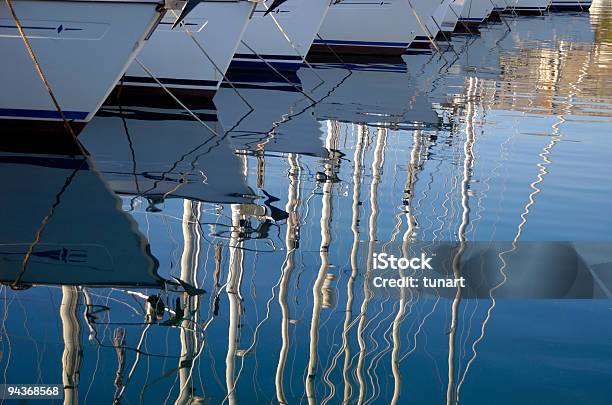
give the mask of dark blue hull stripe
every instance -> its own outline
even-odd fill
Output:
[[[293,60],[301,63],[303,58],[298,55],[285,55],[263,54],[256,55],[250,54],[246,54],[238,53],[234,55],[234,59],[244,59],[261,60],[261,58],[265,59],[284,60],[288,61]]]
[[[250,61],[232,60],[230,65],[230,69],[269,69],[268,64],[279,70],[285,70],[296,71],[302,66],[302,62],[278,62],[266,60],[267,63],[260,61]]]
[[[509,6],[510,9],[515,10],[533,10],[542,11],[547,9],[549,7],[547,6],[539,7],[521,6]]]
[[[323,40],[315,39],[314,42],[316,44],[339,45],[347,45],[370,46],[376,46],[399,47],[407,47],[410,43],[398,42],[391,42],[369,41],[360,41],[338,40]]]
[[[299,88],[300,83],[295,83],[295,86],[287,85],[266,85],[254,83],[233,83],[234,87],[240,89],[245,89],[268,90],[277,91],[290,92],[295,93],[300,91],[300,86]],[[223,82],[220,87],[227,88],[231,88],[230,84]]]
[[[0,108],[0,116],[4,117],[25,118],[52,119],[61,119],[61,117],[56,110],[47,110],[25,109]],[[68,111],[64,110],[63,113],[66,119],[75,120],[84,120],[87,116],[89,112],[75,111]]]
[[[431,39],[426,36],[416,36],[414,40],[415,41],[421,41],[419,42],[425,41],[429,42],[430,40]]]

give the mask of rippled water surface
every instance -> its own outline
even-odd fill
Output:
[[[0,364],[4,382],[64,384],[66,399],[86,403],[324,403],[609,404],[612,397],[612,304],[609,293],[592,300],[461,298],[412,295],[400,298],[371,293],[366,282],[369,269],[358,259],[370,241],[568,241],[591,249],[592,262],[605,285],[612,253],[591,244],[612,241],[612,2],[596,1],[590,13],[552,13],[539,17],[512,17],[483,27],[479,36],[455,36],[443,53],[404,56],[405,65],[314,64],[298,71],[299,84],[236,78],[237,91],[224,85],[210,106],[191,105],[195,118],[166,100],[145,105],[107,103],[79,137],[92,158],[87,161],[69,156],[4,156],[0,168],[5,190],[1,200],[2,236],[0,257],[3,307]],[[25,268],[21,258],[34,241],[36,245]],[[175,278],[188,283],[186,294]]]

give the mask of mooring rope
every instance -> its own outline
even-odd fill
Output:
[[[52,101],[60,117],[67,132],[76,140],[76,135],[68,120],[67,120],[51,87],[41,67],[39,62],[23,29],[23,27],[15,11],[11,0],[5,0],[21,37],[24,43],[28,53],[41,80],[51,98]],[[82,146],[77,141],[77,146],[82,153],[86,156],[86,154]]]
[[[183,20],[180,24],[186,34],[190,37],[197,47],[204,55],[218,73],[220,73],[224,81],[228,83],[233,90],[244,103],[252,110],[255,110],[250,103],[246,99],[238,90],[235,86],[233,82],[227,77],[226,71],[219,68],[219,67],[201,44],[200,42],[187,27]],[[180,17],[176,13],[173,9],[172,12],[177,19]],[[204,24],[207,25],[207,22]]]
[[[452,44],[452,39],[445,34],[442,28],[433,15],[431,18],[437,27],[439,31],[453,52],[457,57],[459,56],[454,47]],[[450,8],[450,3],[449,6]]]
[[[248,50],[265,64],[269,68],[291,86],[315,104],[318,102],[304,91],[304,90],[300,88],[288,78],[284,75],[269,62],[258,53],[243,40],[241,42]]]
[[[421,19],[418,13],[415,9],[410,0],[408,0],[408,3],[420,27],[427,37],[432,46],[434,47],[436,51],[440,53],[441,57],[448,63],[448,61],[444,56],[442,51],[434,40],[430,31],[427,27],[426,24],[422,23]]]
[[[511,31],[511,29],[508,23],[502,14],[502,11],[496,11],[501,21],[505,24],[509,31]],[[491,3],[493,7],[494,12],[497,4],[492,1],[494,0],[490,0]],[[509,8],[508,3],[505,1],[507,0],[503,0],[506,5],[507,8]]]
[[[219,135],[215,129],[208,125],[204,122],[190,109],[175,96],[170,89],[167,88],[138,58],[133,59],[154,81],[181,107],[193,118],[206,128],[216,136]]]
[[[453,4],[449,5],[449,8],[457,18],[458,23],[460,23],[463,25],[464,29],[466,29],[469,34],[472,35],[474,34],[470,29],[466,23],[462,20],[460,15],[453,9],[452,5]]]
[[[36,232],[33,242],[29,245],[24,257],[19,273],[16,278],[11,284],[11,288],[16,288],[27,269],[30,260],[35,248],[41,241],[43,232],[54,213],[61,200],[61,197],[72,182],[76,174],[88,161],[88,154],[78,140],[76,134],[65,116],[53,91],[45,75],[25,33],[22,25],[16,13],[11,0],[5,0],[18,30],[36,70],[42,82],[50,96],[55,107],[63,122],[65,128],[68,133],[73,139],[77,147],[84,158],[81,163],[71,174],[67,179],[59,193],[56,196],[54,203],[42,220],[40,225]]]
[[[270,13],[269,15],[274,23],[285,39],[296,53],[296,55],[302,57],[302,55],[288,34],[273,14]],[[322,84],[326,81],[315,71],[314,67],[308,62],[304,55],[303,62],[309,69],[311,69],[313,74],[319,79]],[[269,13],[269,8],[264,1],[262,4],[266,9]]]

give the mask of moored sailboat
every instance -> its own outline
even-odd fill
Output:
[[[466,3],[466,0],[453,0],[449,5],[443,17],[441,24],[441,31],[446,37],[450,37],[455,30],[459,20],[461,14]]]
[[[550,10],[555,11],[589,11],[593,0],[552,0],[550,6]]]
[[[406,1],[400,0],[392,0],[379,3],[375,3],[365,0],[357,0],[349,2],[341,1],[334,4],[330,9],[321,27],[318,38],[313,42],[312,53],[331,53],[361,55],[388,56],[398,56],[404,53],[417,36],[425,36],[426,23],[440,3],[439,1],[419,0]]]
[[[548,8],[552,0],[507,0],[508,6],[505,12],[526,15],[540,15],[545,12]]]
[[[449,8],[454,2],[454,0],[444,0],[436,9],[432,16],[428,20],[426,24],[427,28],[431,34],[436,33],[438,34],[432,37],[435,39],[442,39],[446,40],[450,37],[446,35],[446,34],[443,28],[443,24],[445,16],[450,12]]]
[[[493,10],[495,4],[490,0],[466,0],[460,18],[461,25],[471,28],[476,28],[487,19]]]
[[[442,0],[442,2],[434,1],[423,2],[411,1],[420,31],[409,48],[424,48],[429,49],[433,41],[437,39],[445,39],[445,35],[441,34],[442,30],[441,24],[444,17],[452,0]]]
[[[499,20],[500,18],[500,14],[507,10],[509,6],[509,2],[506,0],[492,0],[494,6],[491,14],[490,19]]]
[[[43,129],[47,132],[64,131],[65,123],[69,122],[73,132],[77,133],[91,119],[138,52],[167,9],[163,0],[130,0],[114,1],[94,0],[72,1],[52,1],[16,0],[0,4],[0,52],[3,56],[0,71],[0,118],[4,127],[13,130]]]
[[[141,52],[138,57],[140,63],[132,63],[121,83],[123,88],[132,91],[136,91],[141,94],[160,93],[165,92],[158,82],[177,95],[191,95],[212,98],[224,76],[234,55],[257,3],[251,0],[233,0],[229,1],[202,1],[183,19],[179,26],[174,27],[177,17],[176,13],[167,13]]]
[[[258,5],[230,65],[230,69],[235,70],[253,69],[266,70],[296,71],[300,68],[330,7],[330,0],[267,0]]]

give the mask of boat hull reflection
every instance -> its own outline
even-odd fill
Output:
[[[90,152],[104,178],[115,192],[122,195],[141,196],[148,198],[152,206],[168,198],[187,198],[192,200],[208,202],[233,202],[240,203],[251,202],[253,193],[243,180],[240,161],[233,151],[216,116],[215,108],[195,110],[196,119],[184,111],[161,107],[121,106],[106,104],[81,137],[84,144]]]
[[[236,84],[241,95],[253,108],[253,112],[240,98],[232,88],[222,87],[215,97],[214,101],[219,110],[219,118],[224,127],[228,129],[233,147],[237,149],[255,152],[263,151],[285,153],[296,153],[305,155],[325,157],[327,152],[323,145],[321,124],[315,119],[313,106],[314,101],[309,99],[301,90],[301,85],[273,82],[249,82],[249,77],[243,77],[243,81]]]
[[[148,243],[138,231],[135,222],[121,211],[119,201],[108,188],[97,173],[83,156],[33,154],[29,155],[1,152],[0,157],[0,177],[5,191],[12,198],[3,200],[0,220],[3,225],[0,235],[0,281],[18,290],[36,284],[56,284],[69,285],[158,287],[163,285],[163,281],[157,274],[157,261],[149,252]]]
[[[440,121],[425,93],[417,87],[414,79],[408,71],[406,65],[389,65],[385,64],[367,65],[316,64],[314,70],[306,69],[299,70],[299,75],[307,91],[313,94],[318,101],[314,108],[316,117],[320,120],[333,119],[345,122],[368,123],[373,125],[410,127],[437,126]],[[325,81],[325,85],[319,85],[321,78]]]

